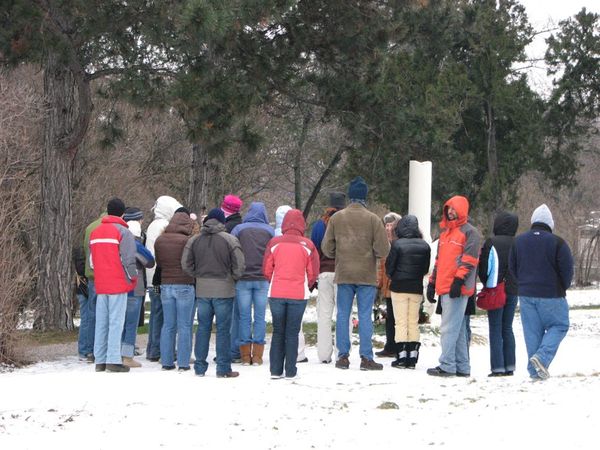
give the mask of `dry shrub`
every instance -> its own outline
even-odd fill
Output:
[[[36,239],[34,222],[35,218],[38,179],[37,170],[39,163],[39,146],[41,135],[42,104],[40,96],[32,86],[36,83],[23,83],[26,78],[35,81],[36,76],[31,68],[23,67],[11,72],[0,72],[0,154],[0,268],[0,349],[0,364],[18,365],[21,360],[17,349],[19,336],[18,330],[21,314],[30,303],[35,284],[35,261],[33,257]]]

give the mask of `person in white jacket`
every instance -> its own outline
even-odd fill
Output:
[[[156,285],[154,279],[156,267],[146,270],[148,289],[151,303],[151,307],[146,358],[151,361],[159,361],[160,357],[160,336],[163,323],[163,316],[162,305],[160,297],[160,280],[156,281]],[[182,207],[181,203],[172,197],[168,196],[160,196],[156,201],[152,209],[154,215],[154,219],[149,226],[146,232],[146,247],[155,257],[155,251],[154,247],[156,239],[163,233],[177,209]]]

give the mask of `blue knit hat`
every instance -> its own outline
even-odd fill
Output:
[[[127,222],[130,221],[137,221],[142,220],[144,216],[142,211],[139,208],[135,207],[127,207],[125,210],[123,217],[123,220]]]
[[[210,210],[208,214],[205,218],[203,222],[204,223],[211,219],[215,219],[224,225],[225,221],[225,215],[222,209],[220,208],[214,208]]]
[[[368,192],[368,187],[366,183],[362,177],[358,176],[351,181],[349,187],[348,191],[348,195],[349,199],[354,200],[366,200]]]

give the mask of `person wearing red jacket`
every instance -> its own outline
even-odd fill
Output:
[[[469,202],[464,196],[454,196],[448,200],[444,206],[442,220],[440,224],[441,232],[438,244],[438,250],[434,268],[427,289],[427,298],[430,302],[435,303],[435,294],[439,295],[442,311],[442,320],[440,329],[442,353],[439,359],[439,366],[427,370],[428,374],[434,376],[470,376],[470,366],[468,350],[467,321],[465,314],[468,298],[474,294],[478,262],[482,239],[478,230],[468,222]]]
[[[268,297],[272,316],[273,328],[270,352],[270,370],[272,379],[283,378],[285,369],[285,377],[292,379],[298,374],[296,365],[298,346],[298,335],[309,295],[309,288],[314,284],[319,273],[319,254],[312,241],[304,236],[306,225],[302,212],[297,209],[291,209],[284,217],[282,227],[283,235],[272,238],[267,245],[263,261],[263,274],[269,282]]]
[[[94,271],[97,298],[96,305],[96,322],[94,346],[94,354],[97,372],[105,371],[112,372],[129,372],[129,367],[122,365],[121,348],[121,340],[126,313],[128,292],[134,289],[137,283],[136,248],[135,240],[126,223],[122,218],[126,208],[123,201],[117,198],[113,198],[107,204],[107,215],[103,217],[100,225],[93,230],[90,236],[90,263]]]

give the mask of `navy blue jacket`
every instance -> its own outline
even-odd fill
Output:
[[[566,290],[570,287],[573,275],[573,258],[568,244],[561,238],[553,234],[549,226],[542,223],[534,223],[530,230],[520,235],[516,238],[510,253],[509,266],[511,272],[517,281],[519,296],[528,297],[555,298],[565,297]]]

